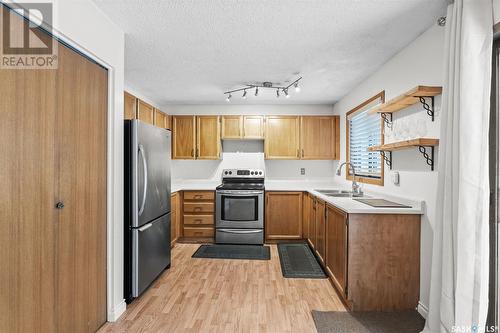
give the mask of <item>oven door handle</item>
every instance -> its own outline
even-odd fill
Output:
[[[241,234],[246,234],[261,233],[262,231],[261,229],[257,230],[253,229],[252,230],[238,229],[218,229],[216,230],[222,232],[226,233]]]
[[[217,191],[217,194],[230,195],[235,195],[244,196],[246,195],[251,196],[258,195],[262,195],[265,193],[262,191]]]

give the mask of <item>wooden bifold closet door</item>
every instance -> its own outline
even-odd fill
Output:
[[[95,332],[106,320],[106,186],[107,70],[94,63],[66,46],[58,44],[58,69],[0,69],[0,179],[2,186],[0,201],[0,328],[0,332]],[[6,8],[0,5],[0,16]]]

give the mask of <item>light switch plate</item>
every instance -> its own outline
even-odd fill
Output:
[[[300,168],[300,173],[301,175],[305,175],[305,168]]]
[[[399,185],[400,181],[400,177],[399,172],[395,171],[394,171],[391,176],[393,184],[395,185]]]

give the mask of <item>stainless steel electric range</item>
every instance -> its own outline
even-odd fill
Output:
[[[221,244],[264,244],[264,171],[259,169],[228,169],[222,171],[222,184],[216,188],[216,219],[215,242]]]

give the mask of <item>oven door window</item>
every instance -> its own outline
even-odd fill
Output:
[[[222,210],[221,219],[227,221],[254,221],[258,220],[258,196],[222,196],[221,200]]]

